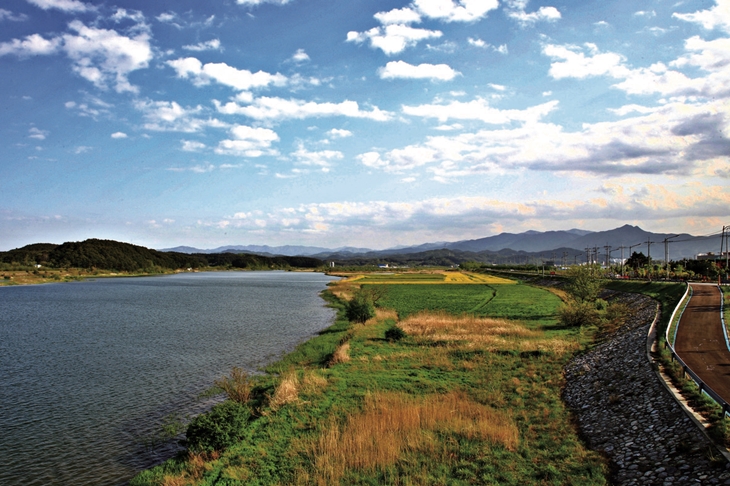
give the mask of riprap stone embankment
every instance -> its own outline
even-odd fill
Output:
[[[566,368],[566,385],[563,399],[574,412],[581,434],[589,447],[606,455],[611,465],[611,479],[615,484],[634,485],[730,484],[730,465],[688,416],[663,384],[646,356],[647,335],[656,311],[656,303],[648,297],[632,294],[613,294],[602,298],[617,298],[626,302],[633,312],[625,325],[611,337],[585,354],[577,357]]]

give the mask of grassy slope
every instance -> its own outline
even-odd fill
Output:
[[[131,485],[171,484],[227,485],[242,484],[553,484],[605,484],[605,467],[600,457],[582,447],[561,400],[562,370],[571,353],[527,344],[518,350],[509,339],[486,344],[408,338],[393,343],[384,339],[385,331],[396,322],[392,317],[352,328],[340,317],[331,330],[306,343],[282,361],[268,368],[269,372],[295,369],[300,383],[298,400],[266,413],[251,423],[244,440],[215,459],[174,460],[138,476]],[[548,292],[520,285],[486,286],[400,285],[382,304],[395,308],[401,316],[416,312],[413,302],[442,302],[452,314],[479,310],[479,315],[520,315],[535,342],[547,339],[568,341],[566,348],[577,349],[576,335],[557,329],[545,334],[540,329],[554,327],[558,298]],[[456,393],[461,404],[483,413],[492,413],[517,431],[517,444],[477,436],[447,420],[433,426],[422,425],[391,458],[376,460],[374,452],[366,448],[357,453],[336,455],[353,442],[377,441],[376,451],[386,450],[396,439],[386,431],[400,429],[400,422],[391,416],[384,432],[375,429],[386,412],[366,405],[375,398],[402,404],[415,400],[428,401],[430,397],[449,397]],[[324,368],[337,346],[346,343],[349,360]],[[261,381],[262,394],[274,395],[277,377],[270,374]],[[361,464],[351,462],[355,456],[361,458]],[[432,290],[425,296],[423,286]]]

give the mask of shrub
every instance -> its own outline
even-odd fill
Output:
[[[237,402],[228,400],[215,406],[207,413],[196,416],[188,426],[186,434],[186,445],[191,452],[205,452],[220,451],[229,447],[239,440],[242,436],[250,416],[250,409]]]
[[[346,306],[346,317],[350,322],[363,323],[375,316],[375,307],[373,299],[370,293],[361,290],[357,290]]]
[[[566,327],[575,327],[597,325],[600,319],[598,312],[594,304],[587,302],[577,302],[573,301],[563,306],[558,309],[558,320]]]
[[[388,328],[385,332],[385,338],[390,341],[397,341],[407,336],[406,332],[401,328],[396,325],[391,326],[393,327]]]

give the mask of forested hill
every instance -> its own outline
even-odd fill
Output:
[[[248,254],[222,253],[216,254],[189,254],[173,252],[162,252],[135,245],[109,240],[89,239],[81,242],[69,242],[59,245],[42,243],[29,245],[21,248],[0,253],[0,262],[13,265],[29,266],[39,264],[46,267],[57,268],[71,268],[98,269],[129,272],[151,272],[192,268],[196,269],[206,267],[224,267],[260,269],[314,268],[324,264],[321,260],[308,257],[271,257]]]

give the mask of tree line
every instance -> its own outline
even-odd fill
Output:
[[[0,252],[0,262],[10,265],[29,266],[39,265],[52,268],[74,268],[107,270],[125,272],[154,272],[192,268],[196,269],[208,267],[225,267],[257,270],[262,269],[314,268],[324,265],[322,261],[316,258],[292,256],[281,256],[273,257],[242,253],[190,254],[175,252],[163,252],[113,240],[90,239],[80,242],[67,242],[60,245],[43,243],[29,245],[5,252]]]

